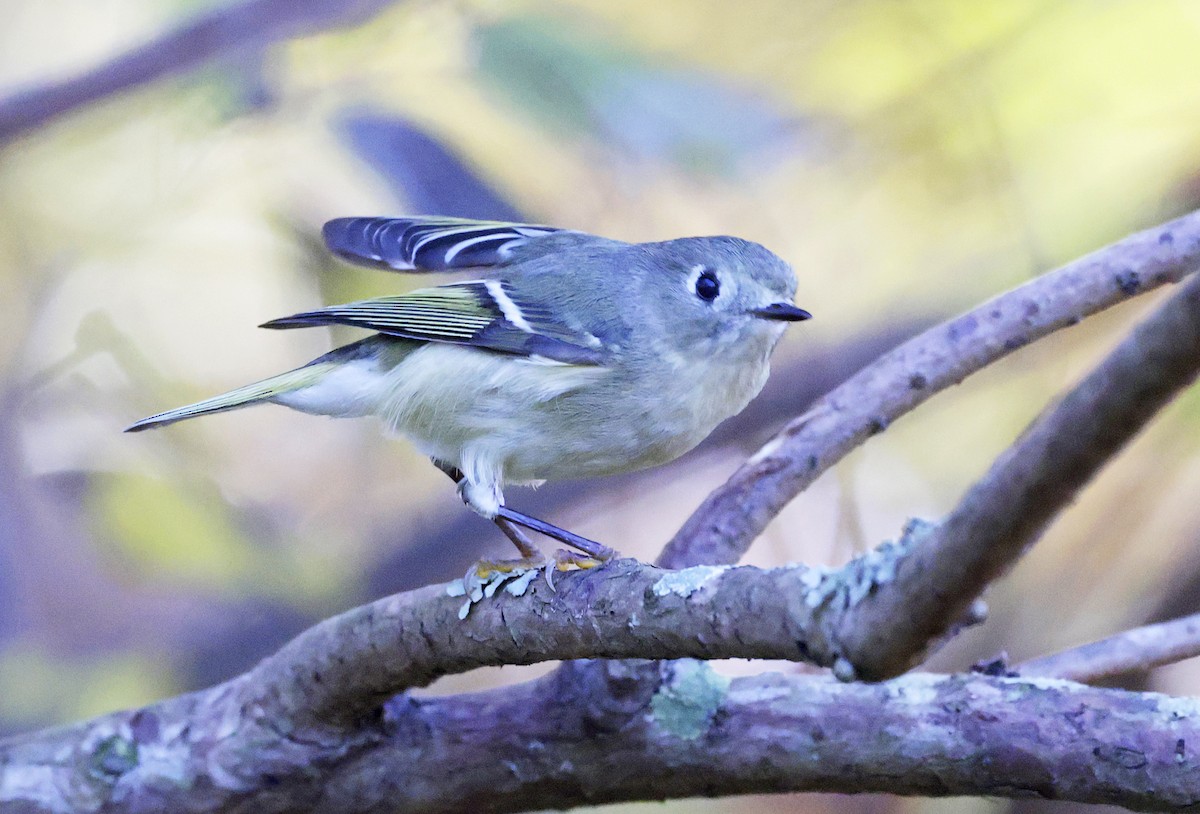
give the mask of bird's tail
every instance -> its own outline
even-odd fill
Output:
[[[317,382],[337,364],[318,361],[303,367],[188,405],[147,417],[126,428],[125,432],[136,432],[168,425],[185,419],[232,410],[272,400],[279,396],[305,388]]]

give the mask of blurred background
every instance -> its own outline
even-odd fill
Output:
[[[321,222],[342,215],[421,213],[533,220],[635,241],[727,232],[761,242],[795,265],[800,303],[817,317],[788,331],[765,394],[697,451],[648,474],[509,492],[512,505],[650,560],[694,507],[780,425],[857,368],[914,333],[1076,256],[1200,205],[1200,11],[1194,2],[833,0],[489,2],[485,0],[216,3],[172,0],[5,0],[0,43],[0,732],[18,731],[150,701],[234,676],[315,620],[388,593],[458,576],[480,555],[510,553],[498,531],[463,508],[448,482],[404,442],[384,439],[374,421],[328,421],[268,405],[134,436],[120,433],[132,420],[296,366],[359,335],[350,329],[264,332],[256,324],[293,312],[429,283],[333,262],[318,243]],[[1200,392],[1179,398],[1096,482],[990,597],[992,618],[935,657],[930,668],[955,671],[1004,651],[1017,661],[1200,606]],[[749,562],[838,564],[898,532],[907,516],[939,517],[1048,401],[1078,379],[1161,295],[1147,295],[1013,355],[878,435],[790,505],[750,551]],[[807,796],[674,803],[653,810],[750,811],[1066,810],[1068,806]],[[1188,662],[1124,680],[1123,685],[1194,694],[1200,665]],[[522,680],[548,667],[487,670],[442,681],[429,692],[454,692]],[[730,663],[728,672],[759,672],[763,664]],[[32,90],[85,76],[46,95]]]

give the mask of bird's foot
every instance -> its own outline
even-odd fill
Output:
[[[544,567],[546,579],[552,590],[554,589],[553,575],[555,571],[564,572],[571,570],[587,570],[601,566],[615,557],[617,553],[611,549],[606,550],[610,553],[606,556],[594,556],[559,548]]]
[[[543,553],[536,551],[518,558],[508,559],[482,559],[473,564],[468,572],[468,577],[474,575],[475,579],[490,580],[502,576],[512,577],[521,575],[529,571],[537,571],[554,564]]]
[[[505,506],[500,505],[495,522],[505,521],[510,525],[520,526],[542,534],[574,548],[600,563],[606,562],[616,557],[618,553],[613,549],[595,541],[575,534],[559,527]]]
[[[615,552],[606,557],[596,557],[566,550],[559,549],[549,558],[539,552],[515,559],[483,559],[473,564],[463,577],[450,583],[447,587],[447,595],[455,597],[467,597],[458,614],[460,619],[465,619],[473,605],[496,594],[501,589],[513,596],[523,596],[539,574],[543,574],[551,590],[555,590],[554,573],[575,570],[587,570],[603,565],[615,556]]]
[[[612,548],[506,506],[498,483],[476,484],[467,479],[459,468],[436,458],[430,458],[434,465],[456,483],[459,495],[467,505],[483,517],[493,520],[518,549],[522,558],[513,562],[520,563],[542,556],[521,529],[529,529],[578,550],[583,556],[558,551],[553,562],[567,564],[560,571],[571,567],[590,568],[605,563],[619,554]]]

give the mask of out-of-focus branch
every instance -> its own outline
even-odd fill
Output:
[[[1177,281],[1200,266],[1200,215],[1200,211],[1132,236],[1020,286],[943,325],[928,330],[868,366],[816,403],[812,409],[789,425],[704,501],[669,543],[658,561],[667,567],[736,562],[756,536],[786,504],[846,454],[939,391],[947,388],[1014,350],[1096,312],[1164,284]]]
[[[1024,677],[1054,677],[1083,682],[1089,682],[1137,670],[1144,670],[1200,656],[1200,613],[1183,618],[1139,627],[1091,643],[1027,661],[1013,669]]]
[[[988,584],[1016,561],[1081,489],[1170,399],[1200,374],[1200,275],[1195,275],[1139,326],[1094,370],[1058,403],[1045,411],[968,492],[948,516],[891,563],[885,579],[874,580],[871,592],[839,618],[839,629],[831,634],[858,677],[881,678],[903,671],[957,620]]]
[[[298,811],[385,814],[392,812],[522,811],[624,801],[787,791],[886,792],[899,794],[1028,797],[1119,805],[1138,810],[1180,810],[1200,802],[1200,774],[1195,744],[1200,742],[1200,704],[1196,700],[1088,687],[1060,680],[910,675],[882,684],[840,684],[825,677],[769,674],[729,681],[704,664],[684,661],[672,665],[661,684],[645,695],[626,697],[586,680],[599,677],[621,684],[620,662],[607,673],[566,669],[538,681],[477,695],[419,699],[403,696],[389,703],[383,716],[325,736],[293,732],[252,706],[238,704],[233,684],[65,728],[0,742],[0,808],[24,812],[269,812]]]
[[[195,69],[217,58],[264,47],[281,40],[363,22],[398,0],[242,0],[200,15],[157,37],[81,74],[18,91],[0,101],[0,145],[83,106],[160,79]]]

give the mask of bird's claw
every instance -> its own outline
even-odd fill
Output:
[[[555,589],[553,575],[555,571],[565,572],[573,569],[586,570],[600,566],[612,559],[612,556],[600,558],[564,549],[558,549],[545,565],[546,580],[552,590]]]
[[[548,585],[554,590],[554,573],[595,568],[607,562],[612,557],[602,559],[560,548],[549,558],[542,555],[506,560],[481,560],[473,564],[462,578],[447,584],[447,595],[467,598],[458,613],[460,619],[465,619],[473,605],[494,595],[501,589],[514,596],[523,596],[539,573],[544,573]]]

